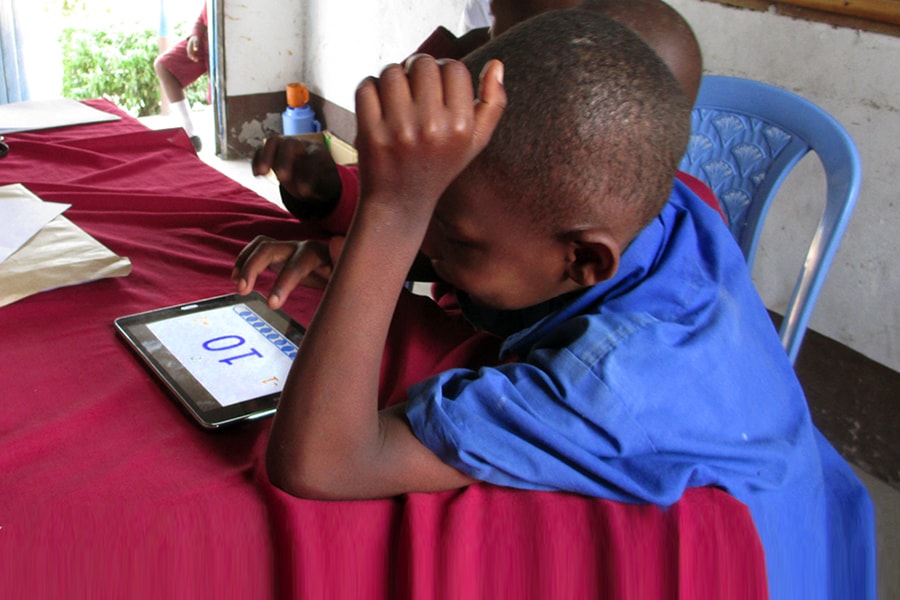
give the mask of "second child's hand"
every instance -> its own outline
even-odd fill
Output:
[[[200,47],[201,43],[199,37],[195,35],[191,35],[187,43],[186,52],[189,59],[194,62],[199,62],[200,58]]]

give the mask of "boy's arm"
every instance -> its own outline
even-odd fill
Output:
[[[413,61],[407,73],[397,65],[386,68],[378,80],[365,80],[357,90],[358,148],[360,155],[360,201],[353,223],[323,299],[301,345],[280,400],[267,451],[267,469],[272,482],[292,494],[320,498],[352,498],[383,497],[411,491],[430,491],[463,486],[472,480],[441,461],[414,437],[401,407],[378,413],[377,397],[382,351],[400,289],[422,242],[438,199],[449,184],[487,143],[505,107],[501,63],[493,61],[485,71],[478,100],[474,103],[470,76],[464,65],[454,62],[440,64],[428,56]]]

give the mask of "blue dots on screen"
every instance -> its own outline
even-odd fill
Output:
[[[294,343],[274,328],[267,322],[246,306],[236,306],[232,308],[236,314],[258,331],[283,354],[292,360],[296,357],[298,348]]]

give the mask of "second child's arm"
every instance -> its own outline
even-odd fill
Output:
[[[431,491],[463,486],[472,480],[441,461],[414,437],[401,407],[378,413],[377,396],[382,352],[397,298],[422,242],[435,207],[443,191],[488,142],[505,107],[506,97],[502,85],[502,65],[494,60],[485,69],[476,102],[467,68],[459,62],[439,62],[430,57],[417,57],[405,70],[396,64],[385,69],[379,78],[365,80],[357,90],[358,137],[355,143],[360,153],[360,200],[354,220],[322,302],[304,338],[280,400],[267,451],[267,469],[272,482],[294,495],[321,498],[356,498],[383,497],[411,491]]]

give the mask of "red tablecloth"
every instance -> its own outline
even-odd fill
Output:
[[[633,506],[559,493],[514,491],[483,484],[440,494],[414,494],[382,501],[321,502],[292,499],[270,485],[259,465],[269,420],[211,434],[194,425],[114,333],[111,322],[118,316],[233,291],[228,277],[234,256],[256,234],[292,238],[298,226],[288,214],[201,162],[182,130],[151,131],[103,100],[91,105],[124,116],[121,121],[9,135],[10,154],[0,161],[0,184],[21,183],[44,200],[71,203],[66,216],[133,264],[132,275],[44,292],[0,309],[0,597],[21,598],[759,598],[767,595],[762,551],[747,509],[719,489],[692,489],[674,507]],[[317,294],[294,293],[286,309],[302,322],[309,320]]]

